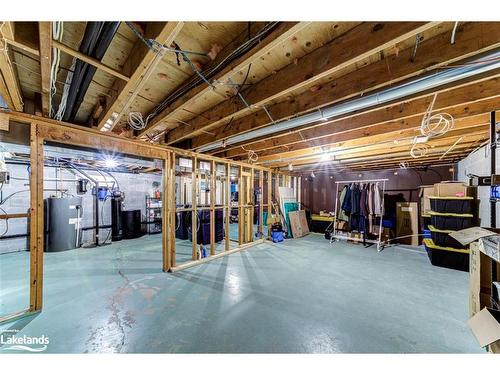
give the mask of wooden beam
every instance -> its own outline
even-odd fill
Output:
[[[400,127],[396,121],[366,129],[359,129],[340,134],[338,142],[325,145],[312,147],[270,155],[259,158],[259,163],[261,163],[284,160],[292,158],[299,158],[317,154],[325,147],[330,150],[339,151],[356,147],[360,147],[379,142],[386,142],[388,139],[396,144],[398,140],[406,139],[421,135],[420,130],[421,118],[416,121]],[[488,123],[488,112],[478,115],[455,119],[453,131],[467,131],[474,129],[478,126],[483,126]]]
[[[165,151],[171,151],[180,156],[188,158],[198,156],[204,160],[214,160],[221,163],[228,163],[228,159],[221,158],[168,146],[151,144],[136,140],[122,137],[110,132],[103,132],[90,128],[29,114],[12,111],[7,112],[0,110],[0,114],[8,115],[9,121],[15,121],[24,124],[37,123],[39,133],[42,137],[52,141],[60,143],[84,146],[96,149],[120,153],[140,156],[152,159],[164,159]],[[231,161],[232,165],[258,169],[267,171],[271,169],[265,167],[236,161]]]
[[[295,162],[294,166],[309,165],[314,164],[319,170],[322,165],[343,166],[345,166],[351,163],[358,162],[364,163],[377,161],[377,163],[384,163],[393,159],[400,161],[409,160],[415,160],[424,161],[429,158],[437,156],[439,158],[460,136],[454,136],[437,140],[429,143],[429,150],[427,155],[419,158],[412,158],[409,152],[412,144],[408,144],[401,146],[387,147],[388,153],[383,147],[373,148],[369,150],[348,154],[336,156],[334,161],[323,162],[317,158],[305,159]],[[463,138],[455,148],[455,152],[463,148],[468,148],[479,141],[487,139],[487,126],[483,126],[479,131],[470,134]],[[288,164],[284,163],[277,163],[272,165],[274,168],[284,167]]]
[[[409,62],[415,48],[409,48],[379,61],[360,68],[353,72],[337,78],[327,85],[323,85],[317,90],[313,92],[308,90],[297,95],[291,96],[284,101],[271,105],[267,108],[275,120],[281,120],[354,97],[364,94],[418,75],[437,68],[499,47],[500,43],[500,24],[491,22],[477,23],[473,22],[465,24],[458,29],[456,43],[451,46],[448,33],[444,33],[424,41],[419,44],[415,61]],[[260,111],[248,116],[233,120],[229,129],[216,131],[216,135],[203,134],[193,139],[192,145],[194,149],[206,144],[257,128],[269,125],[270,121],[266,114]]]
[[[2,38],[6,38],[4,39],[0,39],[0,94],[7,104],[10,109],[18,111],[23,111],[23,100],[20,86],[16,72],[12,62],[12,54],[9,50],[5,40],[6,39],[13,39],[14,31],[14,26],[12,22],[4,22],[1,30]]]
[[[41,81],[41,92],[43,116],[49,117],[50,113],[51,99],[51,70],[52,36],[52,22],[39,22],[39,45],[40,59]]]
[[[125,106],[129,103],[136,97],[145,81],[145,76],[147,72],[152,71],[161,60],[157,53],[146,47],[141,41],[137,41],[136,45],[133,49],[123,69],[124,74],[130,76],[129,80],[126,82],[122,80],[115,81],[113,88],[116,95],[103,113],[99,122],[98,129],[101,130],[104,126],[107,120],[111,118],[114,113],[117,113],[117,118],[113,119],[112,125],[108,130],[112,129],[119,119],[120,113],[126,110]],[[158,42],[162,44],[169,45],[172,43],[183,27],[183,22],[169,22],[165,23],[153,22],[148,24],[146,31],[146,38],[153,38]]]
[[[383,50],[426,30],[437,25],[436,22],[425,23],[421,22],[396,22],[392,23],[364,23],[301,58],[280,70],[275,74],[269,76],[252,86],[251,91],[243,91],[243,95],[248,103],[258,107],[268,102],[300,89]],[[189,122],[191,126],[177,128],[167,134],[168,139],[167,144],[171,144],[184,139],[212,129],[234,116],[238,117],[243,113],[247,113],[251,110],[246,107],[244,103],[238,102],[236,113],[233,105],[230,101],[226,101],[216,106]]]
[[[58,49],[63,52],[84,62],[94,66],[99,69],[109,74],[126,82],[127,82],[131,79],[122,73],[102,63],[98,60],[73,49],[60,42],[54,39],[52,42],[53,47]]]
[[[245,69],[254,61],[278,46],[285,40],[290,38],[311,23],[309,22],[283,22],[266,37],[261,40],[257,45],[213,77],[210,81],[216,81],[225,82],[239,72]],[[200,100],[211,88],[206,85],[199,85],[175,101],[158,114],[155,118],[153,118],[145,129],[139,133],[139,137],[143,137],[153,128],[159,124],[166,122],[175,117],[179,110],[183,108],[189,108],[190,105]],[[218,56],[219,60],[226,56]],[[235,43],[234,48],[239,46]],[[230,49],[229,53],[234,52]],[[240,43],[244,41],[239,40]]]
[[[363,112],[352,114],[330,121],[318,123],[302,130],[298,130],[276,137],[249,143],[243,148],[237,147],[221,154],[227,157],[233,158],[239,155],[245,154],[248,149],[258,152],[259,158],[279,152],[292,151],[336,142],[341,139],[338,135],[348,131],[365,128],[396,121],[400,121],[402,127],[408,119],[424,115],[432,100],[434,93],[425,94],[427,95],[391,104],[381,108],[369,109]],[[500,90],[500,77],[495,77],[459,87],[439,91],[434,107],[434,113],[441,111],[452,112],[453,116],[461,117],[484,113],[498,108],[498,94]]]

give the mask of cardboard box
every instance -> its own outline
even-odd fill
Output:
[[[470,274],[469,287],[469,316],[471,317],[485,307],[491,307],[492,283],[492,277],[491,273],[492,265],[492,259],[480,251],[480,247],[478,242],[474,242],[470,244],[470,266],[469,270]],[[500,264],[497,262],[497,272],[500,272]]]
[[[430,201],[429,197],[434,195],[434,185],[424,185],[420,187],[419,195],[420,199],[420,215],[425,215],[429,211],[431,211]]]
[[[397,202],[396,207],[396,235],[399,243],[406,244],[414,246],[418,246],[419,243],[418,238],[418,206],[416,202]],[[400,237],[405,237],[403,238],[399,238]]]
[[[478,341],[481,347],[488,347],[488,350],[494,353],[499,353],[500,343],[500,311],[487,308],[486,307],[469,319],[468,324],[474,335]]]
[[[434,195],[439,197],[456,196],[471,196],[475,198],[477,195],[477,187],[468,186],[461,182],[442,182],[434,184]]]

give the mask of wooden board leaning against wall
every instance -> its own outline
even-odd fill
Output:
[[[121,138],[110,133],[104,133],[93,129],[17,112],[0,111],[0,120],[30,127],[30,198],[30,234],[30,303],[28,309],[0,318],[0,322],[17,318],[26,314],[41,311],[43,298],[43,258],[44,247],[43,234],[44,230],[43,197],[44,143],[48,141],[69,146],[87,147],[94,150],[160,160],[163,166],[162,191],[163,202],[162,211],[164,219],[162,223],[162,270],[173,272],[218,258],[235,252],[266,240],[267,235],[231,250],[226,242],[223,253],[215,254],[213,250],[213,235],[211,234],[210,254],[205,258],[192,260],[179,265],[175,264],[175,218],[176,214],[175,189],[175,158],[180,156],[194,160],[201,158],[210,162],[213,167],[217,163],[223,165],[228,174],[232,166],[247,169],[253,173],[258,170],[261,176],[267,176],[268,192],[266,201],[261,199],[259,209],[261,219],[263,211],[267,210],[272,213],[271,190],[271,179],[285,181],[284,172],[272,170],[261,166],[238,162],[166,146],[155,145],[135,140]],[[229,227],[227,218],[230,208],[228,204],[229,198],[229,179],[227,179],[224,192],[225,202],[221,208],[227,212],[224,226],[225,237],[229,238]],[[209,207],[213,218],[214,204]],[[194,235],[193,250],[197,242]],[[262,226],[262,218],[259,225],[259,231]],[[192,212],[197,208],[193,205]]]

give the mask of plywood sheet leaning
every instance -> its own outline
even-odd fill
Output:
[[[309,230],[306,217],[304,209],[297,211],[293,211],[289,213],[290,223],[293,238],[299,238],[309,234]]]

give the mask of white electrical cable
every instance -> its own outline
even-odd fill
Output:
[[[449,131],[454,128],[454,120],[453,116],[448,113],[439,113],[432,115],[432,111],[437,97],[437,93],[433,95],[433,99],[426,112],[424,116],[421,124],[420,131],[423,136],[432,137],[440,136],[445,134]]]
[[[72,64],[67,74],[60,103],[59,104],[58,110],[54,117],[56,120],[61,121],[64,115],[66,108],[66,106],[72,79],[76,64],[76,58],[74,58],[72,62]]]
[[[413,144],[410,150],[410,155],[414,158],[418,158],[423,157],[428,153],[429,149],[429,145],[425,143],[417,143],[416,141],[417,139],[416,136]]]
[[[138,131],[145,129],[149,121],[152,116],[148,115],[145,120],[140,112],[130,112],[128,116],[128,123],[131,128]]]
[[[458,26],[459,22],[457,21],[456,20],[454,27],[452,31],[451,40],[451,44],[455,44],[456,33]]]
[[[60,58],[60,50],[57,48],[52,48],[52,60],[50,76],[50,84],[51,88],[49,100],[50,116],[52,118],[54,118],[56,114],[54,109],[52,105],[53,98],[57,91],[56,83],[57,79],[57,75],[59,70]],[[63,34],[63,21],[57,21],[52,23],[53,31],[53,38],[61,43]]]

